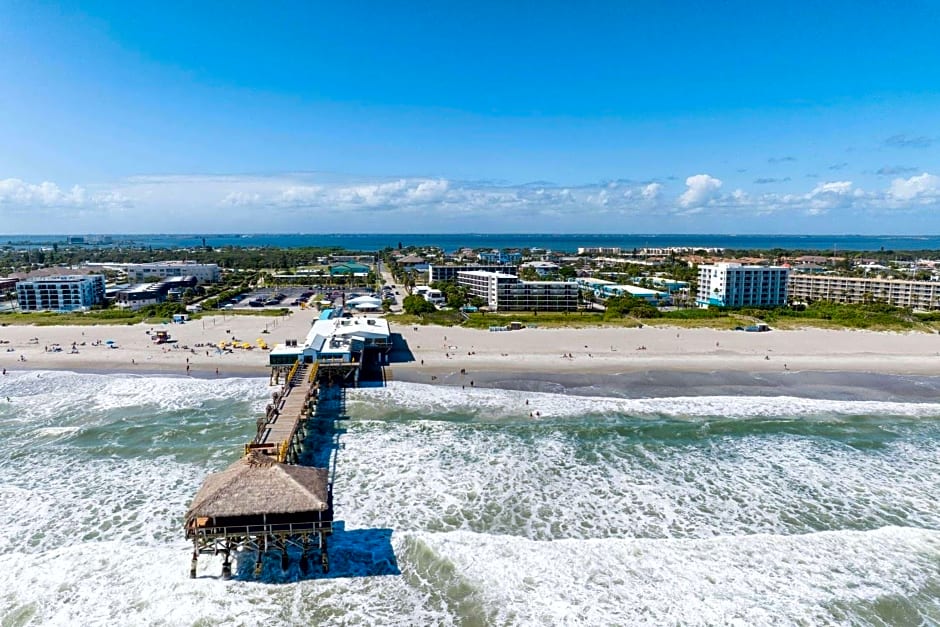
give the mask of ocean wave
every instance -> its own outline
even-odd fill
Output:
[[[394,534],[392,541],[401,575],[310,580],[278,585],[218,580],[219,559],[203,557],[197,580],[188,579],[189,550],[185,542],[140,547],[126,542],[98,541],[51,549],[39,554],[0,554],[0,589],[5,590],[0,617],[5,624],[209,624],[228,625],[252,623],[301,624],[494,624],[585,625],[608,624],[653,625],[895,624],[912,622],[932,624],[940,617],[940,580],[935,565],[940,556],[940,531],[887,526],[866,532],[834,531],[796,536],[734,536],[694,540],[617,538],[544,542],[461,531],[446,533],[411,532]]]
[[[359,416],[376,416],[395,408],[432,416],[458,412],[492,420],[527,417],[536,410],[544,419],[594,415],[667,416],[682,418],[726,417],[731,418],[778,417],[782,416],[795,418],[832,416],[877,415],[908,417],[940,417],[940,403],[923,403],[811,399],[792,396],[699,396],[656,398],[619,398],[583,396],[486,388],[443,386],[404,382],[391,382],[386,388],[364,388],[350,391],[349,398]]]
[[[940,604],[936,596],[940,580],[934,565],[940,556],[940,531],[896,527],[887,527],[864,532],[836,531],[794,536],[755,535],[692,540],[619,538],[541,542],[507,536],[493,536],[462,532],[408,535],[400,544],[406,560],[422,561],[421,549],[429,549],[437,560],[445,560],[478,591],[491,624],[681,624],[685,625],[802,623],[807,624],[894,624],[899,615],[917,616],[926,623],[940,616]]]
[[[615,536],[650,537],[707,537],[726,534],[801,533],[830,528],[870,528],[897,523],[940,527],[940,514],[933,505],[940,497],[935,477],[940,470],[935,437],[899,436],[878,447],[860,448],[841,439],[777,432],[714,437],[704,428],[657,438],[628,429],[542,425],[471,424],[430,420],[406,421],[351,423],[339,454],[335,489],[337,508],[355,524],[377,524],[395,529],[441,531],[467,530],[493,534],[514,534],[533,539],[592,538]]]
[[[270,393],[266,379],[248,378],[203,379],[186,377],[144,376],[121,374],[94,374],[59,371],[29,371],[12,373],[0,378],[0,399],[10,399],[5,408],[10,415],[7,420],[36,423],[53,420],[57,422],[77,416],[86,417],[96,413],[119,409],[148,409],[155,411],[194,409],[216,402],[249,402],[253,411],[261,412]]]

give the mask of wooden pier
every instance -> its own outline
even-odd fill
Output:
[[[328,468],[318,468],[299,464],[311,422],[336,419],[318,411],[321,396],[329,396],[326,391],[343,388],[358,381],[359,363],[304,363],[298,361],[291,367],[281,388],[273,394],[263,417],[259,418],[255,438],[245,446],[244,456],[225,470],[208,476],[194,498],[185,518],[186,538],[193,541],[194,548],[190,574],[195,577],[199,554],[223,555],[222,577],[231,578],[234,553],[255,558],[254,574],[260,576],[263,556],[272,549],[281,551],[282,568],[286,569],[293,555],[299,555],[301,573],[309,572],[309,559],[318,556],[324,574],[329,570],[327,539],[333,532],[332,480]]]

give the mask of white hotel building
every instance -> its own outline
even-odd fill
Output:
[[[97,267],[123,271],[127,274],[128,280],[134,282],[142,282],[150,278],[164,279],[169,277],[182,276],[194,276],[200,284],[219,282],[221,274],[219,266],[214,263],[199,263],[192,261],[163,261],[147,263],[91,262],[83,264],[90,267]]]
[[[699,307],[706,308],[710,306],[725,307],[740,307],[744,306],[767,307],[778,306],[787,304],[789,268],[777,266],[747,266],[736,263],[718,263],[711,265],[699,265],[698,288],[695,302]]]
[[[488,307],[494,311],[575,311],[578,306],[579,285],[575,282],[555,281],[524,281],[515,275],[498,272],[474,271],[462,271],[457,274],[457,284],[467,287],[469,294],[486,300]]]

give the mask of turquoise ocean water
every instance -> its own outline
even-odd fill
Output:
[[[343,524],[333,543],[333,577],[298,581],[298,570],[267,561],[262,580],[219,581],[220,561],[203,557],[196,581],[187,578],[191,547],[182,539],[181,516],[205,474],[235,461],[270,393],[265,379],[210,380],[22,371],[0,378],[0,622],[4,625],[217,625],[268,624],[482,625],[787,624],[902,625],[940,622],[940,403],[730,395],[633,399],[508,390],[447,388],[408,383],[351,391],[335,457],[336,516]]]

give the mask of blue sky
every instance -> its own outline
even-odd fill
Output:
[[[531,232],[940,233],[940,3],[840,2],[817,3],[689,2],[533,3],[305,3],[225,4],[123,3],[51,4],[13,1],[0,4],[0,233],[310,231]]]

